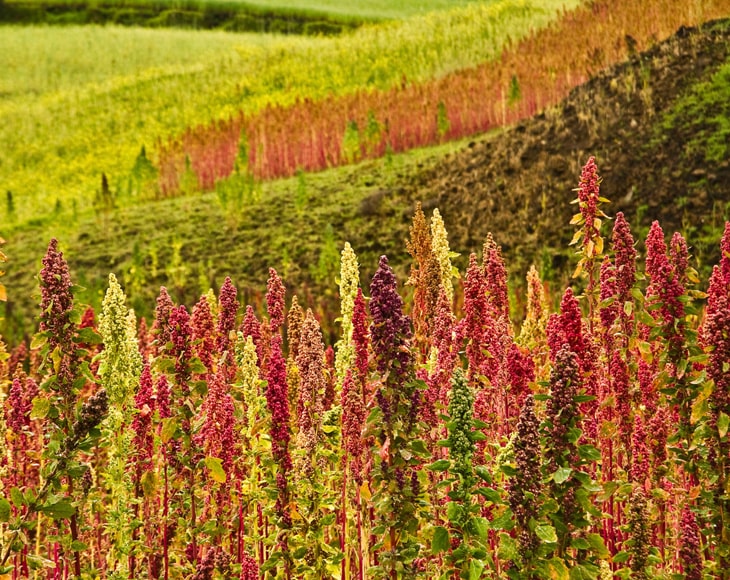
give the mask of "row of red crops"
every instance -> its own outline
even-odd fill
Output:
[[[567,288],[553,313],[535,269],[529,271],[527,316],[517,324],[511,320],[506,266],[491,234],[480,259],[471,254],[461,296],[455,296],[447,237],[438,213],[429,224],[419,208],[408,241],[413,299],[406,312],[396,279],[384,255],[367,291],[361,290],[356,256],[348,245],[343,249],[340,288],[342,334],[334,347],[324,345],[318,319],[291,297],[274,269],[270,271],[265,314],[239,304],[235,287],[228,277],[216,297],[205,296],[191,309],[174,303],[162,288],[153,325],[136,321],[113,274],[99,318],[74,302],[68,267],[54,239],[49,246],[40,275],[40,330],[31,343],[0,357],[0,384],[5,384],[0,429],[0,567],[12,577],[195,578],[522,578],[729,578],[728,512],[730,505],[730,223],[721,241],[722,257],[703,293],[685,240],[677,233],[667,242],[659,223],[652,224],[640,262],[628,222],[618,213],[608,240],[594,159],[583,168],[578,191],[575,239],[581,292]]]
[[[498,60],[423,83],[405,83],[388,91],[370,90],[316,101],[303,100],[290,107],[268,106],[258,113],[188,130],[184,135],[161,146],[159,151],[160,187],[164,195],[176,195],[186,171],[192,170],[201,189],[209,190],[234,172],[241,148],[247,152],[241,163],[259,179],[269,179],[294,175],[298,170],[315,171],[370,157],[380,157],[387,151],[398,152],[465,137],[516,122],[560,101],[571,90],[604,68],[626,59],[632,50],[641,50],[675,32],[681,26],[694,26],[708,19],[728,16],[727,0],[710,0],[700,3],[677,0],[652,0],[640,3],[629,0],[600,0],[566,14],[556,23],[507,49]]]

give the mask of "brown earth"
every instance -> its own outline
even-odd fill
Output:
[[[718,231],[730,208],[730,160],[726,159],[716,166],[708,166],[701,151],[687,154],[687,142],[706,128],[694,122],[688,135],[686,126],[667,130],[656,127],[664,115],[693,84],[707,80],[727,60],[730,50],[730,32],[728,21],[709,23],[700,29],[680,29],[674,37],[602,73],[573,91],[561,105],[523,122],[492,139],[472,142],[462,151],[448,156],[413,178],[397,192],[410,207],[418,199],[427,207],[439,207],[448,227],[452,247],[476,251],[490,230],[504,249],[511,271],[524,273],[530,262],[538,262],[544,270],[563,271],[569,242],[576,228],[568,224],[576,208],[572,205],[582,166],[593,154],[602,177],[601,194],[612,202],[605,211],[611,216],[623,210],[638,235],[646,232],[652,220],[659,220],[668,236],[675,230],[686,234],[701,267],[717,258]],[[610,223],[603,233],[609,235]]]

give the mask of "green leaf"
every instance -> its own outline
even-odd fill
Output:
[[[708,412],[708,403],[707,398],[705,398],[700,395],[694,402],[692,406],[691,415],[690,420],[691,424],[695,424],[701,420]]]
[[[490,527],[495,530],[504,530],[509,531],[514,527],[513,514],[510,509],[506,509],[504,513],[492,520],[490,524]]]
[[[40,570],[44,568],[48,569],[56,567],[56,565],[53,561],[36,555],[28,554],[27,559],[28,565],[31,570]],[[2,572],[0,569],[0,575]]]
[[[717,425],[720,438],[724,438],[727,435],[730,424],[730,418],[725,412],[720,412],[718,416]]]
[[[264,562],[260,568],[260,572],[265,572],[275,568],[278,564],[282,557],[282,551],[274,551],[269,557],[266,562]]]
[[[474,531],[474,535],[483,540],[486,540],[488,536],[489,524],[486,518],[482,517],[473,517],[471,524]]]
[[[86,328],[79,329],[77,334],[77,338],[75,342],[93,345],[101,344],[103,341],[102,336],[98,333],[91,327],[84,327]]]
[[[221,483],[225,483],[227,478],[224,470],[222,466],[222,460],[218,458],[209,456],[205,458],[205,464],[209,471],[210,475],[215,482]]]
[[[174,417],[171,417],[163,419],[160,434],[161,441],[165,443],[169,442],[172,438],[177,430],[177,422]]]
[[[549,567],[551,572],[551,578],[555,580],[569,580],[569,571],[562,559],[555,557],[547,561]]]
[[[595,446],[588,444],[578,446],[578,451],[580,458],[586,461],[596,461],[601,459],[601,453]]]
[[[553,479],[557,484],[561,484],[565,482],[570,476],[572,472],[571,468],[562,467],[557,469],[553,475]]]
[[[11,510],[11,505],[9,501],[4,498],[0,498],[0,522],[5,522],[9,521]]]
[[[71,517],[75,512],[75,508],[68,500],[64,499],[57,502],[45,505],[40,508],[40,511],[54,519],[66,519]]]
[[[46,345],[48,340],[48,336],[44,333],[37,333],[33,338],[31,342],[30,349],[35,350],[40,348]]]
[[[574,427],[573,428],[569,428],[566,436],[569,442],[575,444],[580,440],[583,434],[582,430],[578,428]]]
[[[475,468],[475,472],[478,477],[487,483],[491,483],[492,479],[491,473],[489,471],[485,466],[481,465],[477,465]]]
[[[574,548],[580,550],[589,550],[590,546],[589,542],[584,538],[579,537],[572,540],[570,545]]]
[[[637,314],[637,318],[640,322],[649,327],[653,327],[656,326],[656,320],[646,311],[642,309],[639,309],[636,314]]]
[[[628,561],[630,557],[630,553],[627,551],[620,551],[612,557],[612,561],[615,563],[624,563]]]
[[[196,357],[190,360],[190,372],[197,374],[204,374],[208,372],[207,368],[202,362],[199,358]]]
[[[300,546],[292,555],[292,556],[295,560],[303,558],[307,553],[308,551],[308,547],[306,546]]]
[[[82,314],[79,310],[78,308],[79,307],[75,308],[69,312],[69,321],[76,325],[80,324],[82,319]]]
[[[476,559],[472,559],[469,566],[468,580],[477,580],[480,578],[485,567],[485,564],[480,560]]]
[[[431,547],[433,555],[436,555],[442,552],[449,550],[451,546],[449,537],[449,533],[447,529],[441,526],[434,527],[434,534]]]
[[[450,466],[450,461],[446,459],[440,459],[430,464],[427,468],[432,471],[446,471]]]
[[[416,440],[410,443],[410,447],[413,452],[418,455],[424,457],[428,457],[431,455],[426,446],[424,440]]]
[[[596,566],[588,564],[581,565],[577,565],[571,568],[569,574],[569,580],[597,580],[600,569]]]
[[[497,504],[502,504],[502,498],[499,492],[492,488],[486,487],[479,487],[474,492],[488,499],[491,502]]]
[[[586,538],[590,545],[595,555],[600,559],[606,559],[610,557],[610,553],[606,547],[603,538],[599,534],[595,533],[586,533]]]
[[[501,471],[506,475],[509,477],[513,477],[519,474],[519,471],[515,468],[509,465],[500,465],[500,471]]]
[[[535,533],[542,541],[550,543],[556,543],[558,540],[555,528],[551,525],[547,524],[542,524],[535,527]]]
[[[17,507],[23,507],[26,503],[25,499],[22,493],[19,488],[13,487],[10,491],[11,499],[12,503]]]
[[[594,395],[589,395],[583,394],[581,395],[577,395],[573,396],[573,398],[574,402],[579,403],[583,403],[592,401],[598,398]]]
[[[172,358],[166,357],[158,357],[154,364],[155,368],[161,373],[170,373],[174,372],[175,366],[175,362]]]
[[[454,502],[449,502],[446,508],[446,512],[448,520],[453,523],[458,522],[463,513],[463,509],[458,503]]]
[[[74,551],[83,551],[89,548],[87,544],[83,542],[78,540],[74,540],[71,544],[71,550]]]
[[[519,546],[516,540],[511,537],[506,533],[501,533],[499,536],[499,541],[498,556],[503,559],[515,562],[519,560]]]
[[[44,419],[48,414],[50,410],[51,405],[49,400],[44,397],[40,396],[36,397],[32,400],[32,407],[30,415],[30,420],[39,419]]]
[[[140,482],[144,496],[147,498],[153,498],[156,490],[156,485],[157,485],[155,473],[152,471],[147,471],[141,476]]]

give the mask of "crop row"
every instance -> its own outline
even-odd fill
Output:
[[[498,244],[488,235],[481,260],[472,253],[461,293],[456,291],[447,234],[437,210],[429,223],[418,208],[406,247],[413,260],[408,282],[414,293],[406,314],[396,279],[384,255],[364,297],[355,251],[344,246],[339,283],[341,335],[335,345],[325,346],[317,317],[287,293],[280,275],[270,270],[265,314],[240,306],[235,285],[227,278],[218,295],[205,294],[192,309],[174,303],[163,287],[152,326],[137,320],[113,274],[99,317],[75,304],[67,264],[52,239],[40,273],[40,330],[33,340],[0,357],[0,379],[8,385],[3,401],[0,477],[0,567],[13,577],[202,578],[473,578],[649,578],[680,574],[687,579],[729,578],[730,562],[728,537],[730,426],[730,223],[721,239],[722,258],[702,293],[685,239],[675,233],[668,243],[657,221],[650,227],[642,272],[628,222],[618,213],[609,240],[602,235],[608,220],[593,158],[581,173],[574,220],[579,293],[568,287],[554,313],[535,269],[529,271],[527,315],[516,328],[511,321],[506,268]]]
[[[560,101],[572,89],[603,69],[625,59],[634,52],[670,35],[682,26],[689,26],[728,14],[726,3],[721,1],[704,2],[701,7],[678,0],[655,0],[638,4],[629,0],[606,0],[566,13],[556,22],[507,49],[499,59],[424,82],[407,82],[386,90],[364,90],[343,96],[334,94],[322,99],[303,99],[291,105],[271,104],[252,114],[242,114],[225,125],[192,128],[182,137],[161,148],[159,187],[167,195],[174,194],[187,168],[186,158],[203,171],[194,170],[200,188],[211,190],[217,180],[226,178],[234,171],[236,154],[242,147],[247,155],[238,163],[239,169],[246,167],[258,178],[268,179],[294,175],[298,170],[315,171],[370,157],[380,157],[388,151],[397,152],[469,136],[524,119]],[[223,149],[234,154],[225,164],[219,163]]]

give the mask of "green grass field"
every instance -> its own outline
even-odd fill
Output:
[[[182,133],[187,127],[229,117],[239,111],[256,111],[269,104],[290,104],[301,98],[317,99],[329,94],[343,94],[369,88],[388,88],[407,79],[414,82],[440,76],[496,57],[506,42],[515,40],[552,21],[562,10],[576,7],[578,0],[502,0],[363,28],[350,35],[333,38],[296,37],[192,31],[86,27],[3,27],[0,39],[0,181],[13,195],[14,212],[0,224],[6,231],[12,218],[18,225],[30,219],[72,220],[90,209],[103,171],[114,188],[127,180],[142,146],[153,156],[157,142]],[[121,204],[135,203],[140,200],[126,199]]]

